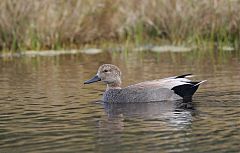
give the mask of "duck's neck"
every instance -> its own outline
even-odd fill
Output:
[[[121,89],[121,80],[120,82],[108,83],[107,85],[107,89],[105,90],[114,89]]]

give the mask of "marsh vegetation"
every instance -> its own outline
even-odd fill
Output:
[[[60,49],[78,48],[86,45],[107,46],[115,43],[119,43],[126,45],[130,43],[137,44],[141,44],[153,42],[168,44],[184,44],[198,46],[231,46],[235,48],[239,47],[240,26],[240,1],[232,0],[170,0],[153,0],[149,1],[139,0],[124,1],[118,0],[113,1],[111,0],[57,0],[0,0],[0,50],[8,52],[9,51]]]

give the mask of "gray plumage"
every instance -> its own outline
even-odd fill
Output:
[[[108,102],[151,102],[155,101],[172,100],[178,100],[183,98],[174,93],[174,91],[166,88],[160,88],[162,87],[156,88],[132,88],[126,87],[128,88],[116,89],[110,89],[105,91],[103,95],[103,101]]]

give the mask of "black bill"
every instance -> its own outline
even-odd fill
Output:
[[[85,81],[84,84],[88,84],[96,82],[101,81],[101,80],[97,75],[95,76],[89,80]]]

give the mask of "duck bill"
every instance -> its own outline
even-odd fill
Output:
[[[96,82],[101,81],[101,80],[98,76],[97,74],[96,76],[95,76],[89,80],[85,81],[84,84],[90,84]]]

